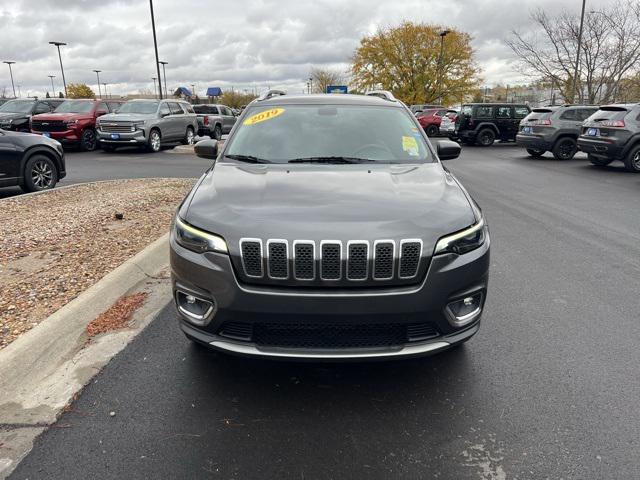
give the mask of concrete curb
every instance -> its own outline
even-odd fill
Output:
[[[75,355],[87,341],[86,326],[135,285],[151,277],[168,263],[168,233],[108,274],[95,284],[34,328],[0,351],[0,424],[47,424],[55,421],[58,410],[67,404],[69,397],[63,390],[53,397],[46,392],[37,390],[64,362]],[[15,409],[16,404],[22,405],[21,409]]]

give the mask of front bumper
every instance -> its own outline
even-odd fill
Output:
[[[70,129],[65,131],[59,132],[47,132],[48,136],[53,139],[59,142],[64,144],[77,143],[80,141],[80,133]],[[31,129],[31,133],[40,135],[44,135],[45,132]]]
[[[622,151],[623,149],[613,141],[583,136],[580,136],[577,142],[579,150],[591,155],[602,158],[621,159]]]
[[[426,276],[421,284],[387,289],[355,289],[323,290],[302,288],[280,288],[248,286],[239,283],[228,255],[214,253],[198,254],[185,249],[171,239],[170,252],[174,301],[178,291],[214,301],[215,309],[209,324],[197,326],[178,310],[181,328],[189,337],[214,349],[241,355],[263,357],[326,360],[410,357],[435,353],[467,340],[477,332],[488,286],[489,252],[490,241],[488,236],[483,246],[465,255],[446,255],[433,258]],[[262,345],[221,335],[223,326],[231,322],[243,322],[247,324],[314,324],[320,326],[329,323],[343,325],[369,324],[378,325],[389,323],[411,325],[421,322],[429,322],[438,333],[425,341],[414,341],[390,346],[358,348],[305,348]],[[478,292],[483,293],[480,310],[471,323],[456,329],[449,320],[446,309],[448,302]]]
[[[138,146],[147,144],[147,139],[144,130],[136,130],[135,132],[119,133],[115,134],[102,131],[103,130],[98,130],[98,138],[101,143],[112,145],[129,145]]]
[[[520,146],[524,148],[531,149],[535,150],[548,151],[552,149],[552,143],[546,140],[542,137],[537,135],[525,134],[516,134],[516,143]]]

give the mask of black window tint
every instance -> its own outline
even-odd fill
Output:
[[[219,115],[220,113],[217,106],[212,106],[211,109],[210,113],[214,115]]]
[[[497,108],[496,118],[510,118],[512,117],[511,108],[510,106],[501,106]]]
[[[560,119],[563,120],[578,120],[577,113],[578,112],[574,109],[569,109],[564,112],[560,115]]]
[[[493,113],[493,107],[487,106],[478,106],[476,109],[476,117],[481,118],[491,118]]]
[[[169,107],[172,115],[184,114],[182,113],[184,113],[180,106],[177,102],[169,102]]]
[[[47,103],[39,102],[36,106],[34,113],[35,114],[49,113],[52,109]]]
[[[519,107],[514,107],[515,117],[517,119],[522,119],[526,117],[530,112],[528,108],[526,107],[521,106]]]
[[[590,117],[592,115],[598,110],[594,108],[592,109],[579,109],[578,112],[578,120],[582,120],[583,121]]]

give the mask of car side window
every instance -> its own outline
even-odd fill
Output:
[[[220,108],[222,110],[224,115],[228,116],[232,116],[232,113],[228,107],[224,106]]]
[[[34,109],[34,114],[38,114],[47,113],[51,112],[52,110],[51,106],[46,103],[41,102],[36,105],[35,111]]]
[[[526,117],[530,112],[528,108],[524,107],[515,107],[514,110],[516,119],[522,119]]]
[[[171,114],[174,115],[180,115],[184,113],[181,107],[180,106],[177,102],[169,102],[169,106]]]
[[[182,106],[186,113],[193,114],[195,114],[195,112],[191,104],[182,104]]]
[[[167,103],[163,102],[164,103],[161,103],[159,111],[161,117],[162,116],[166,116],[171,114],[171,111]]]
[[[214,115],[218,115],[220,114],[218,108],[219,107],[213,106],[210,107],[210,111],[209,113]]]
[[[510,118],[512,117],[511,112],[511,107],[507,106],[501,106],[497,108],[496,118]]]
[[[96,110],[97,111],[101,111],[108,112],[109,110],[106,103],[104,102],[100,102],[97,107]]]
[[[576,109],[572,109],[564,112],[560,115],[560,119],[563,120],[578,120],[577,113]]]
[[[487,106],[480,106],[476,108],[476,117],[481,118],[491,118],[493,113],[493,107]]]
[[[598,110],[596,109],[579,109],[578,112],[578,120],[584,121],[592,115]]]

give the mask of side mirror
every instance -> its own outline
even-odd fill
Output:
[[[437,144],[437,153],[440,160],[448,160],[458,158],[461,152],[461,146],[455,142],[448,140],[439,140]]]
[[[170,112],[161,112],[160,115],[161,118],[164,118],[170,115]]]
[[[198,157],[207,159],[211,160],[215,160],[218,155],[218,140],[201,140],[195,145],[194,149],[195,153]]]

